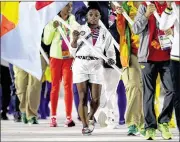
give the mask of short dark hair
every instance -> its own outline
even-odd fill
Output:
[[[88,2],[88,7],[86,13],[87,14],[91,9],[95,9],[99,11],[101,15],[101,10],[98,2],[92,1],[90,2]]]

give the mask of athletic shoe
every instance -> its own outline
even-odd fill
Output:
[[[65,123],[64,127],[74,127],[75,126],[75,122],[71,119],[67,119]]]
[[[57,127],[57,122],[56,117],[52,117],[50,121],[52,121],[50,123],[50,127]]]
[[[91,130],[88,128],[86,127],[82,129],[82,133],[84,136],[88,136],[91,135]]]
[[[164,123],[162,124],[158,124],[158,129],[161,133],[162,137],[166,140],[172,139],[172,134],[169,130],[169,128],[168,123]]]
[[[148,128],[146,131],[145,139],[148,140],[155,140],[156,133],[156,129],[152,128]]]
[[[128,128],[128,136],[136,136],[138,133],[138,129],[136,125],[130,125]]]

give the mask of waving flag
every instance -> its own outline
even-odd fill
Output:
[[[14,29],[18,22],[19,10],[19,2],[1,2],[1,14],[2,16],[1,23],[2,21],[1,26],[1,32],[0,37],[2,36],[11,30]],[[12,10],[13,12],[13,13],[11,12]]]
[[[66,6],[68,2],[63,2],[49,1],[43,2],[38,1],[40,2],[19,2],[21,3],[13,2],[6,2],[2,3],[1,13],[2,17],[1,18],[6,20],[6,22],[1,21],[1,25],[4,29],[4,35],[2,31],[1,36],[1,58],[15,65],[36,77],[41,80],[42,73],[40,55],[39,49],[41,44],[41,36],[43,29],[48,22],[53,19],[62,8]],[[11,4],[11,8],[9,7]]]

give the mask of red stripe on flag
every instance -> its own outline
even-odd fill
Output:
[[[54,1],[45,1],[47,2],[41,1],[37,1],[36,4],[35,8],[36,6],[36,10],[39,10],[52,3]]]
[[[2,15],[2,21],[1,26],[0,24],[1,30],[0,37],[4,35],[10,31],[15,28],[15,24],[7,19],[6,17]]]

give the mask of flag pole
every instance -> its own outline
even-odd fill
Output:
[[[48,65],[49,65],[49,60],[46,54],[42,48],[41,45],[39,50],[41,54],[45,60]]]
[[[134,23],[134,21],[128,16],[126,12],[123,12],[122,14],[125,18],[130,24],[132,26]],[[121,7],[119,3],[117,2],[112,2],[115,6],[120,7]]]
[[[70,49],[72,48],[70,43],[66,36],[65,35],[61,27],[59,25],[57,28],[62,36],[62,37],[64,40],[70,52],[72,51]]]
[[[83,37],[81,37],[80,40],[81,40],[90,48],[103,59],[107,62],[108,60],[108,58],[104,55],[95,50],[96,49],[92,47],[94,46],[90,45],[90,43]],[[57,20],[57,21],[62,23],[64,25],[69,29],[72,31],[76,29],[73,28],[65,22],[62,18],[58,16],[59,17],[57,17],[53,20]],[[116,65],[112,65],[113,68],[117,71],[118,71],[118,72],[121,76],[122,72],[121,69],[119,69]],[[59,28],[58,29],[59,31]]]
[[[107,29],[103,23],[101,22],[103,21],[100,21],[100,25],[105,29],[106,29],[108,33],[110,33],[111,37],[112,36],[113,42],[115,46],[118,50],[119,52],[119,46],[120,46],[116,41],[114,38],[109,31],[110,30],[107,30]]]

